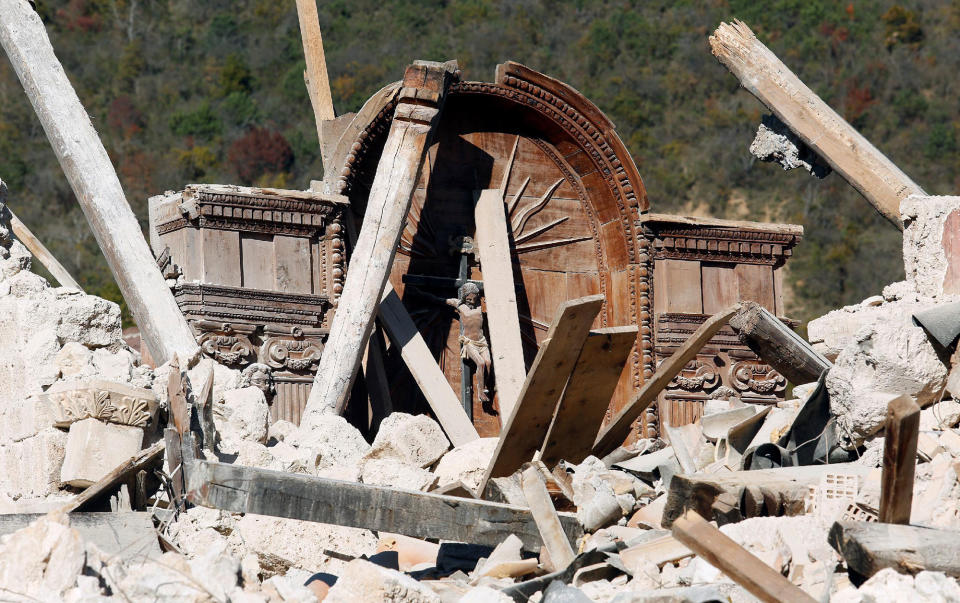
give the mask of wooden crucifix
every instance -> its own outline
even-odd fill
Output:
[[[456,297],[444,298],[432,295],[421,291],[420,294],[450,306],[457,310],[460,324],[461,366],[461,402],[466,413],[472,420],[473,402],[472,380],[475,368],[479,371],[478,376],[479,395],[481,402],[488,402],[492,397],[492,389],[489,385],[489,371],[491,364],[488,349],[485,356],[480,348],[486,346],[486,339],[483,333],[483,317],[480,300],[483,290],[483,282],[469,279],[470,263],[470,256],[476,254],[476,247],[474,241],[470,236],[451,237],[450,255],[459,255],[458,278],[406,274],[403,278],[404,283],[417,289],[430,288],[439,288],[453,291]]]

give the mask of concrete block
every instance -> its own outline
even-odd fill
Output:
[[[67,441],[66,452],[61,473],[61,482],[78,487],[86,487],[102,478],[124,460],[134,456],[141,449],[143,438],[143,430],[138,427],[106,423],[92,418],[87,418],[70,425]]]
[[[905,270],[908,282],[912,283],[920,295],[935,297],[942,295],[960,295],[960,196],[931,196],[911,195],[900,204],[901,217],[904,223],[903,250]]]

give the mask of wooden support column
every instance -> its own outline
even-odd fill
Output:
[[[500,413],[504,416],[509,416],[517,402],[526,375],[509,236],[502,191],[495,189],[486,189],[477,194],[475,210],[476,239],[483,277],[487,322],[491,338],[492,361],[496,372],[496,387],[499,398]]]
[[[899,208],[901,201],[913,194],[926,195],[924,191],[845,120],[811,90],[759,40],[745,23],[735,20],[732,24],[723,22],[709,39],[713,55],[738,78],[742,86],[764,104],[810,148],[826,161],[870,202],[888,220],[902,230]]]
[[[342,413],[344,409],[370,334],[410,205],[414,189],[427,149],[432,128],[440,112],[447,88],[456,74],[456,62],[441,63],[417,61],[407,69],[394,117],[371,189],[361,229],[350,262],[344,287],[304,413],[302,427],[308,428],[316,414],[328,412]]]
[[[694,511],[689,511],[675,522],[672,530],[674,537],[712,565],[726,574],[750,593],[762,601],[769,603],[813,603],[817,601],[786,578],[710,524]]]
[[[889,402],[884,433],[884,448],[879,515],[879,521],[885,523],[908,524],[911,512],[921,409],[910,396],[902,395]]]
[[[736,305],[714,315],[692,334],[674,354],[660,365],[653,376],[624,408],[616,415],[597,437],[593,447],[593,455],[602,458],[616,449],[629,435],[631,425],[656,398],[667,385],[700,350],[727,322],[739,309],[740,305]]]
[[[474,440],[479,439],[479,435],[450,386],[402,302],[388,281],[384,290],[379,309],[381,322],[393,344],[399,347],[401,356],[447,435],[454,446],[460,446]]]
[[[159,269],[127,200],[108,156],[87,114],[55,54],[41,20],[27,0],[0,0],[0,41],[29,98],[110,267],[111,271],[153,357],[158,364],[166,363],[175,353],[188,362],[197,357],[199,348]]]

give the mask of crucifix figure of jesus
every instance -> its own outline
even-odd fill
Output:
[[[479,288],[475,283],[466,282],[459,289],[457,298],[449,298],[443,301],[458,312],[462,331],[459,337],[461,359],[472,361],[476,368],[478,397],[481,402],[489,402],[490,394],[487,384],[490,369],[492,362],[488,343],[483,330],[483,312],[480,306],[480,295]]]

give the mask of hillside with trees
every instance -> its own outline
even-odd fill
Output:
[[[492,79],[495,64],[512,59],[568,82],[594,101],[614,122],[637,163],[655,211],[798,223],[807,233],[790,264],[788,314],[804,320],[876,293],[887,283],[903,278],[899,234],[835,173],[823,180],[754,160],[747,150],[764,110],[710,54],[706,38],[721,21],[741,18],[811,88],[931,194],[950,194],[960,190],[960,35],[960,1],[871,2],[706,0],[642,1],[330,0],[319,6],[334,102],[339,113],[357,110],[370,94],[399,76],[413,59],[458,59],[467,79]],[[37,5],[58,55],[110,153],[132,207],[145,226],[147,197],[194,181],[302,188],[323,175],[312,112],[303,81],[304,62],[294,1],[269,0],[37,0]],[[0,176],[9,184],[11,206],[90,292],[120,301],[118,290],[9,62],[0,58]]]

